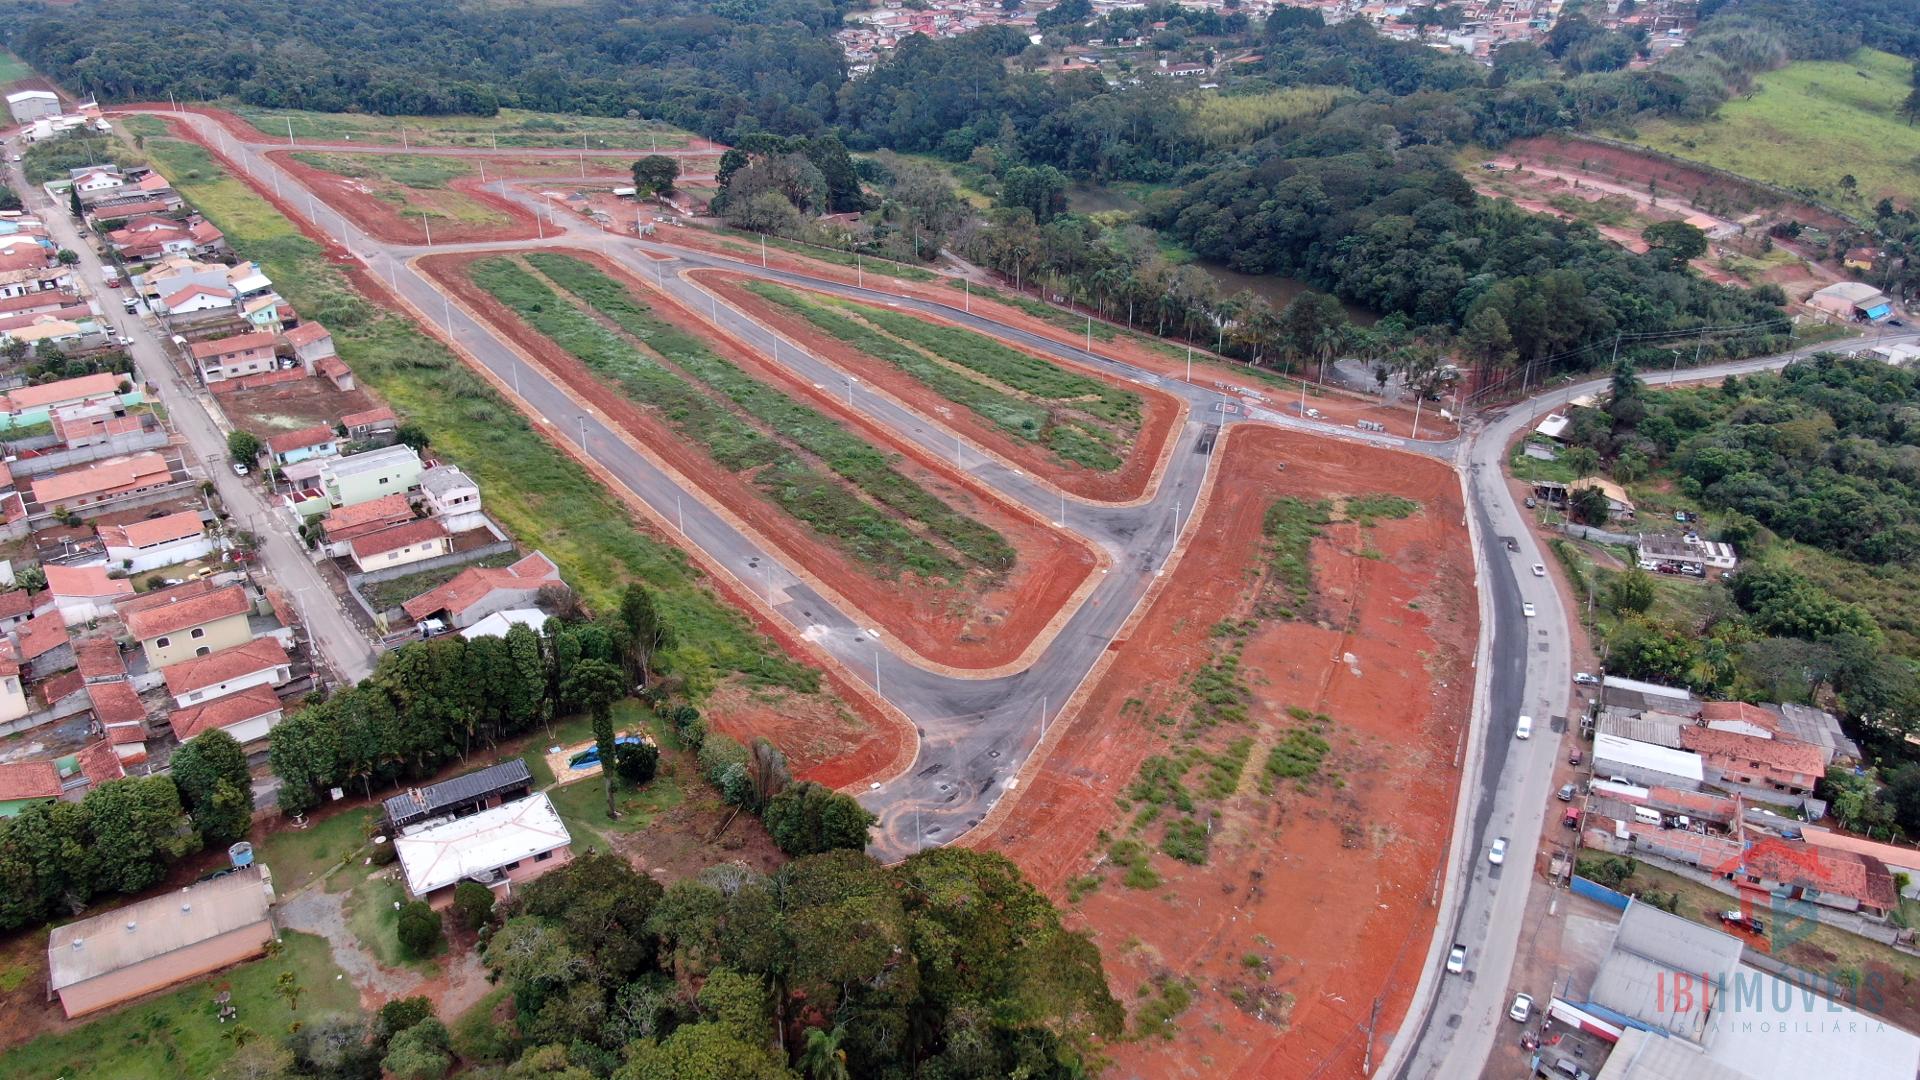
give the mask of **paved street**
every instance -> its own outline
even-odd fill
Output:
[[[107,289],[102,278],[103,263],[80,235],[65,206],[51,202],[40,188],[27,184],[18,162],[11,165],[12,182],[28,208],[43,220],[56,243],[79,254],[81,260],[74,270],[94,295],[105,322],[134,342],[130,349],[140,378],[157,385],[171,427],[184,437],[231,514],[259,537],[261,566],[292,598],[320,654],[341,680],[357,681],[371,672],[373,656],[369,642],[348,618],[318,570],[284,525],[285,515],[272,515],[257,476],[238,478],[228,466],[225,433],[214,420],[203,396],[178,375],[168,358],[162,332],[139,317],[124,314],[120,290]]]

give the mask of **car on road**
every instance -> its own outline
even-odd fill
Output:
[[[1568,783],[1561,786],[1555,795],[1559,800],[1565,802],[1571,802],[1576,792],[1576,786],[1572,783]]]
[[[1530,1018],[1534,1000],[1527,993],[1517,993],[1509,1010],[1508,1015],[1510,1019],[1524,1023]]]
[[[1546,577],[1546,568],[1543,564],[1535,563],[1531,568],[1533,576],[1538,577]]]
[[[1593,674],[1585,672],[1576,672],[1573,677],[1573,682],[1578,685],[1599,685],[1601,680]]]
[[[1568,807],[1563,816],[1562,822],[1564,827],[1577,829],[1579,826],[1579,812],[1576,808]]]
[[[1517,717],[1515,732],[1515,738],[1524,740],[1530,738],[1533,722],[1530,716],[1523,714]]]
[[[1489,862],[1494,865],[1503,865],[1509,839],[1505,837],[1498,837],[1492,844],[1488,853]]]
[[[1522,604],[1523,616],[1530,618],[1535,617],[1536,613],[1536,609],[1534,604],[1528,602]]]
[[[1512,538],[1505,539],[1505,546],[1508,551],[1512,553],[1517,553],[1520,549],[1518,542]]]
[[[1452,946],[1446,962],[1446,971],[1451,974],[1460,974],[1464,972],[1467,954],[1466,946],[1457,943]]]
[[[237,461],[232,463],[231,467],[236,476],[247,476],[250,472],[250,468],[246,463]]]

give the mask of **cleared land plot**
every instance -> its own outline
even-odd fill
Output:
[[[700,274],[703,284],[716,285],[731,300],[820,356],[955,426],[984,448],[1027,467],[1081,496],[1123,500],[1141,494],[1158,462],[1180,409],[1165,395],[1134,390],[1003,344],[975,332],[904,313],[721,274]]]
[[[399,146],[404,145],[430,147],[579,147],[585,133],[587,149],[672,149],[712,145],[672,126],[653,121],[583,116],[504,109],[492,117],[460,116],[384,116],[260,108],[235,104],[230,111],[261,134],[277,139],[287,138],[289,123],[297,141]]]
[[[1348,1075],[1359,1071],[1371,1002],[1384,993],[1380,1030],[1392,1031],[1406,1006],[1432,923],[1429,888],[1446,850],[1455,778],[1450,757],[1469,708],[1475,627],[1472,572],[1456,479],[1439,462],[1267,428],[1236,428],[1222,444],[1218,479],[1177,569],[1127,638],[987,846],[1007,853],[1042,887],[1074,904],[1077,923],[1093,930],[1119,997],[1135,1002],[1134,1042],[1110,1050],[1123,1075],[1178,1077]]]
[[[526,211],[500,195],[482,189],[475,163],[453,156],[358,154],[274,151],[268,155],[326,203],[384,241],[421,244],[430,236],[438,243],[522,239],[538,236],[539,227]]]
[[[373,408],[378,404],[370,394],[359,388],[342,392],[326,378],[311,377],[296,381],[220,395],[221,406],[238,426],[264,441],[271,436],[320,424],[337,424],[341,416]]]
[[[526,351],[633,435],[651,454],[697,484],[703,495],[787,553],[786,563],[901,637],[902,643],[938,663],[989,668],[1017,658],[1081,586],[1095,563],[1093,552],[1024,514],[1011,511],[991,492],[911,447],[730,339],[713,337],[695,318],[623,271],[592,257],[452,257],[423,259],[424,268]],[[563,291],[532,267],[535,259],[579,289]]]
[[[1914,160],[1920,156],[1920,129],[1903,122],[1897,111],[1911,89],[1911,63],[1895,55],[1867,49],[1841,62],[1802,61],[1760,76],[1756,92],[1724,103],[1714,118],[1697,122],[1653,121],[1639,127],[1637,141],[1651,148],[1798,191],[1855,213],[1867,213],[1883,197],[1911,206],[1920,196],[1914,180]],[[1849,174],[1856,179],[1852,188],[1842,182]]]

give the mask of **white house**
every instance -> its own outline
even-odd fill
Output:
[[[528,881],[570,861],[570,834],[546,794],[538,793],[468,816],[416,826],[393,841],[410,896],[440,909],[450,903],[455,885],[468,880],[479,882],[506,898],[514,881]]]
[[[97,531],[105,546],[110,565],[133,574],[203,558],[214,550],[214,541],[206,532],[197,513],[189,510],[121,526],[99,526]]]
[[[285,648],[276,638],[269,636],[254,639],[243,644],[167,666],[162,671],[168,691],[177,707],[183,709],[256,687],[278,688],[291,680],[291,667]]]
[[[210,311],[230,309],[234,306],[234,297],[229,293],[207,285],[193,284],[161,299],[167,315],[182,315]]]
[[[438,520],[453,534],[484,527],[485,518],[481,511],[481,497],[478,485],[456,466],[440,465],[421,473],[420,482],[424,502],[430,516]]]
[[[112,614],[119,600],[135,595],[132,583],[123,578],[111,578],[105,566],[71,566],[45,565],[42,569],[46,577],[48,591],[52,596],[65,624],[71,628]]]
[[[263,741],[283,717],[283,707],[277,694],[269,686],[255,686],[247,689],[170,713],[169,721],[177,738],[184,743],[210,730],[224,730],[244,747]]]

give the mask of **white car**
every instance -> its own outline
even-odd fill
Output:
[[[249,465],[238,461],[231,463],[232,471],[239,476],[247,476],[250,471]]]
[[[1535,563],[1531,568],[1533,576],[1538,577],[1546,577],[1546,567],[1542,564]]]
[[[1578,685],[1599,685],[1601,681],[1598,677],[1590,673],[1582,672],[1577,672],[1573,677],[1573,682]]]
[[[1453,945],[1446,962],[1446,971],[1450,974],[1460,974],[1464,972],[1467,953],[1466,946],[1458,944]]]
[[[1505,837],[1499,837],[1492,843],[1488,855],[1490,863],[1494,865],[1499,865],[1503,864],[1509,840]]]
[[[1517,993],[1508,1012],[1510,1019],[1523,1023],[1529,1019],[1533,1005],[1533,999],[1527,993]]]
[[[1523,615],[1529,618],[1535,617],[1536,613],[1535,605],[1529,602],[1522,605]]]

